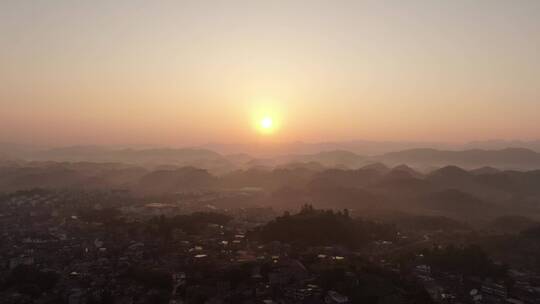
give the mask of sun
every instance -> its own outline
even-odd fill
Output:
[[[250,121],[254,131],[259,135],[263,135],[263,137],[272,137],[278,133],[281,133],[283,126],[284,117],[283,114],[284,112],[280,109],[276,103],[271,104],[267,103],[263,104],[257,103],[252,107]]]
[[[268,130],[272,129],[273,125],[273,119],[270,117],[263,117],[265,118],[261,119],[260,124],[261,128],[265,130]]]
[[[259,133],[266,135],[270,135],[274,133],[276,131],[277,127],[277,123],[274,117],[266,115],[259,118],[256,122],[257,128]]]

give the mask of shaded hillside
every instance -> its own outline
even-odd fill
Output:
[[[358,188],[367,186],[374,182],[382,176],[382,174],[375,170],[367,169],[350,170],[336,169],[331,169],[320,172],[314,176],[310,184],[320,186],[347,187],[354,188]]]
[[[75,170],[58,166],[53,167],[39,168],[34,167],[16,168],[4,169],[0,178],[0,189],[7,192],[25,189],[40,188],[67,188],[72,187],[76,188],[81,186],[85,180],[85,176]]]
[[[430,182],[436,189],[440,190],[451,189],[455,189],[475,195],[475,196],[489,200],[497,200],[506,199],[508,196],[508,191],[504,188],[494,187],[488,184],[482,179],[483,175],[477,176],[457,166],[447,166],[432,172],[426,176],[426,180]]]
[[[472,229],[466,224],[457,220],[442,216],[434,216],[412,215],[404,215],[396,218],[391,221],[393,223],[400,229],[416,231],[444,231],[467,230]]]
[[[475,175],[479,175],[494,174],[499,173],[500,171],[499,169],[487,166],[485,166],[483,167],[471,170],[469,172]]]
[[[451,187],[457,185],[466,184],[474,181],[474,176],[467,171],[459,167],[455,166],[447,166],[440,169],[434,171],[429,174],[426,178],[432,182],[450,186]]]
[[[391,169],[379,164],[368,165],[356,170],[334,169],[319,170],[315,167],[299,165],[269,170],[261,169],[238,170],[227,174],[218,175],[193,167],[162,166],[157,170],[118,163],[62,162],[28,162],[20,164],[5,164],[0,166],[0,193],[37,188],[60,189],[119,189],[130,190],[140,194],[166,194],[188,191],[224,191],[239,190],[247,187],[256,188],[260,195],[250,203],[289,209],[303,203],[311,203],[320,208],[348,208],[356,212],[377,209],[395,210],[426,215],[439,215],[459,219],[474,220],[480,218],[488,219],[508,213],[536,218],[540,215],[540,170],[523,172],[519,171],[490,171],[486,173],[475,174],[455,166],[449,166],[436,170],[425,176],[404,165]]]
[[[216,178],[211,175],[205,170],[189,167],[185,167],[177,170],[164,170],[152,172],[142,177],[134,190],[139,193],[152,194],[173,193],[177,192],[202,190],[212,188],[216,182]]]
[[[288,209],[292,209],[303,203],[311,203],[318,208],[342,209],[345,208],[356,211],[368,208],[374,208],[386,205],[384,197],[379,196],[363,189],[334,186],[318,185],[312,184],[305,188],[300,188],[284,187],[272,192],[269,198],[268,204],[275,207]]]
[[[391,172],[404,172],[409,173],[409,175],[416,178],[421,178],[425,176],[423,174],[404,164],[401,164],[391,169]]]
[[[384,197],[379,196],[366,190],[361,189],[338,187],[319,187],[312,185],[308,188],[310,200],[319,208],[337,208],[335,209],[348,208],[354,210],[360,210],[368,208],[375,208],[383,206],[387,203]]]
[[[426,196],[421,199],[422,206],[428,210],[436,211],[439,214],[449,216],[457,219],[461,219],[469,221],[473,221],[496,215],[498,211],[495,205],[486,202],[470,194],[454,189],[451,189],[433,193]]]
[[[105,189],[110,188],[127,189],[136,183],[145,175],[149,173],[149,171],[143,168],[137,167],[129,167],[131,168],[119,169],[114,169],[104,170],[98,173],[94,176],[87,179],[85,182],[86,187],[93,188],[98,188]]]
[[[281,168],[273,170],[254,169],[234,171],[219,178],[219,185],[223,188],[232,188],[255,187],[271,191],[284,187],[305,187],[316,173],[317,172],[306,168]]]
[[[292,170],[297,169],[303,169],[311,171],[318,172],[323,171],[327,169],[328,168],[319,163],[314,161],[310,161],[312,162],[293,162],[282,165],[277,166],[276,169],[288,169]]]
[[[360,169],[374,171],[381,175],[389,172],[390,170],[390,168],[384,164],[379,162],[375,162],[377,163],[371,163],[364,166]]]
[[[528,230],[535,227],[540,227],[540,222],[525,216],[510,215],[498,217],[485,226],[487,230],[502,233],[517,233]]]
[[[108,189],[127,188],[138,182],[141,177],[148,172],[145,169],[113,163],[68,163],[46,162],[32,162],[25,165],[7,166],[0,167],[0,191],[12,191],[38,188],[61,189],[73,188],[76,189]]]
[[[395,168],[380,178],[370,186],[370,190],[396,199],[415,198],[434,191],[434,187],[431,182],[423,178],[420,174],[405,170]]]

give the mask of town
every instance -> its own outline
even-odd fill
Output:
[[[251,207],[228,208],[214,206],[213,202],[252,194],[247,191],[220,193],[199,192],[178,194],[160,198],[162,202],[153,197],[136,197],[125,191],[37,190],[12,192],[3,196],[0,203],[0,221],[2,236],[0,247],[0,296],[3,303],[58,303],[75,304],[110,303],[328,303],[540,303],[540,274],[526,269],[518,269],[492,261],[481,248],[463,242],[458,246],[455,240],[467,238],[466,232],[417,229],[399,229],[394,225],[358,219],[353,210],[319,210],[309,205],[300,205],[297,211],[281,214],[271,208]]]

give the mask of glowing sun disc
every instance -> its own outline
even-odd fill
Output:
[[[260,123],[261,127],[266,130],[270,130],[273,126],[273,122],[272,118],[268,117],[266,117],[262,119]]]

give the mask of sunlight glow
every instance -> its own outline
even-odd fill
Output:
[[[268,117],[266,117],[261,120],[261,127],[264,129],[271,129],[273,125],[273,121],[272,118]]]
[[[286,113],[285,109],[283,108],[281,99],[265,97],[267,98],[252,98],[252,100],[256,100],[256,102],[252,102],[250,112],[250,118],[253,129],[256,135],[260,138],[260,134],[264,136],[265,140],[276,140],[277,138],[282,136],[283,123],[285,118],[284,113]]]
[[[273,118],[269,116],[263,116],[258,122],[258,129],[260,133],[267,135],[271,134],[275,132],[276,126],[275,122]]]

